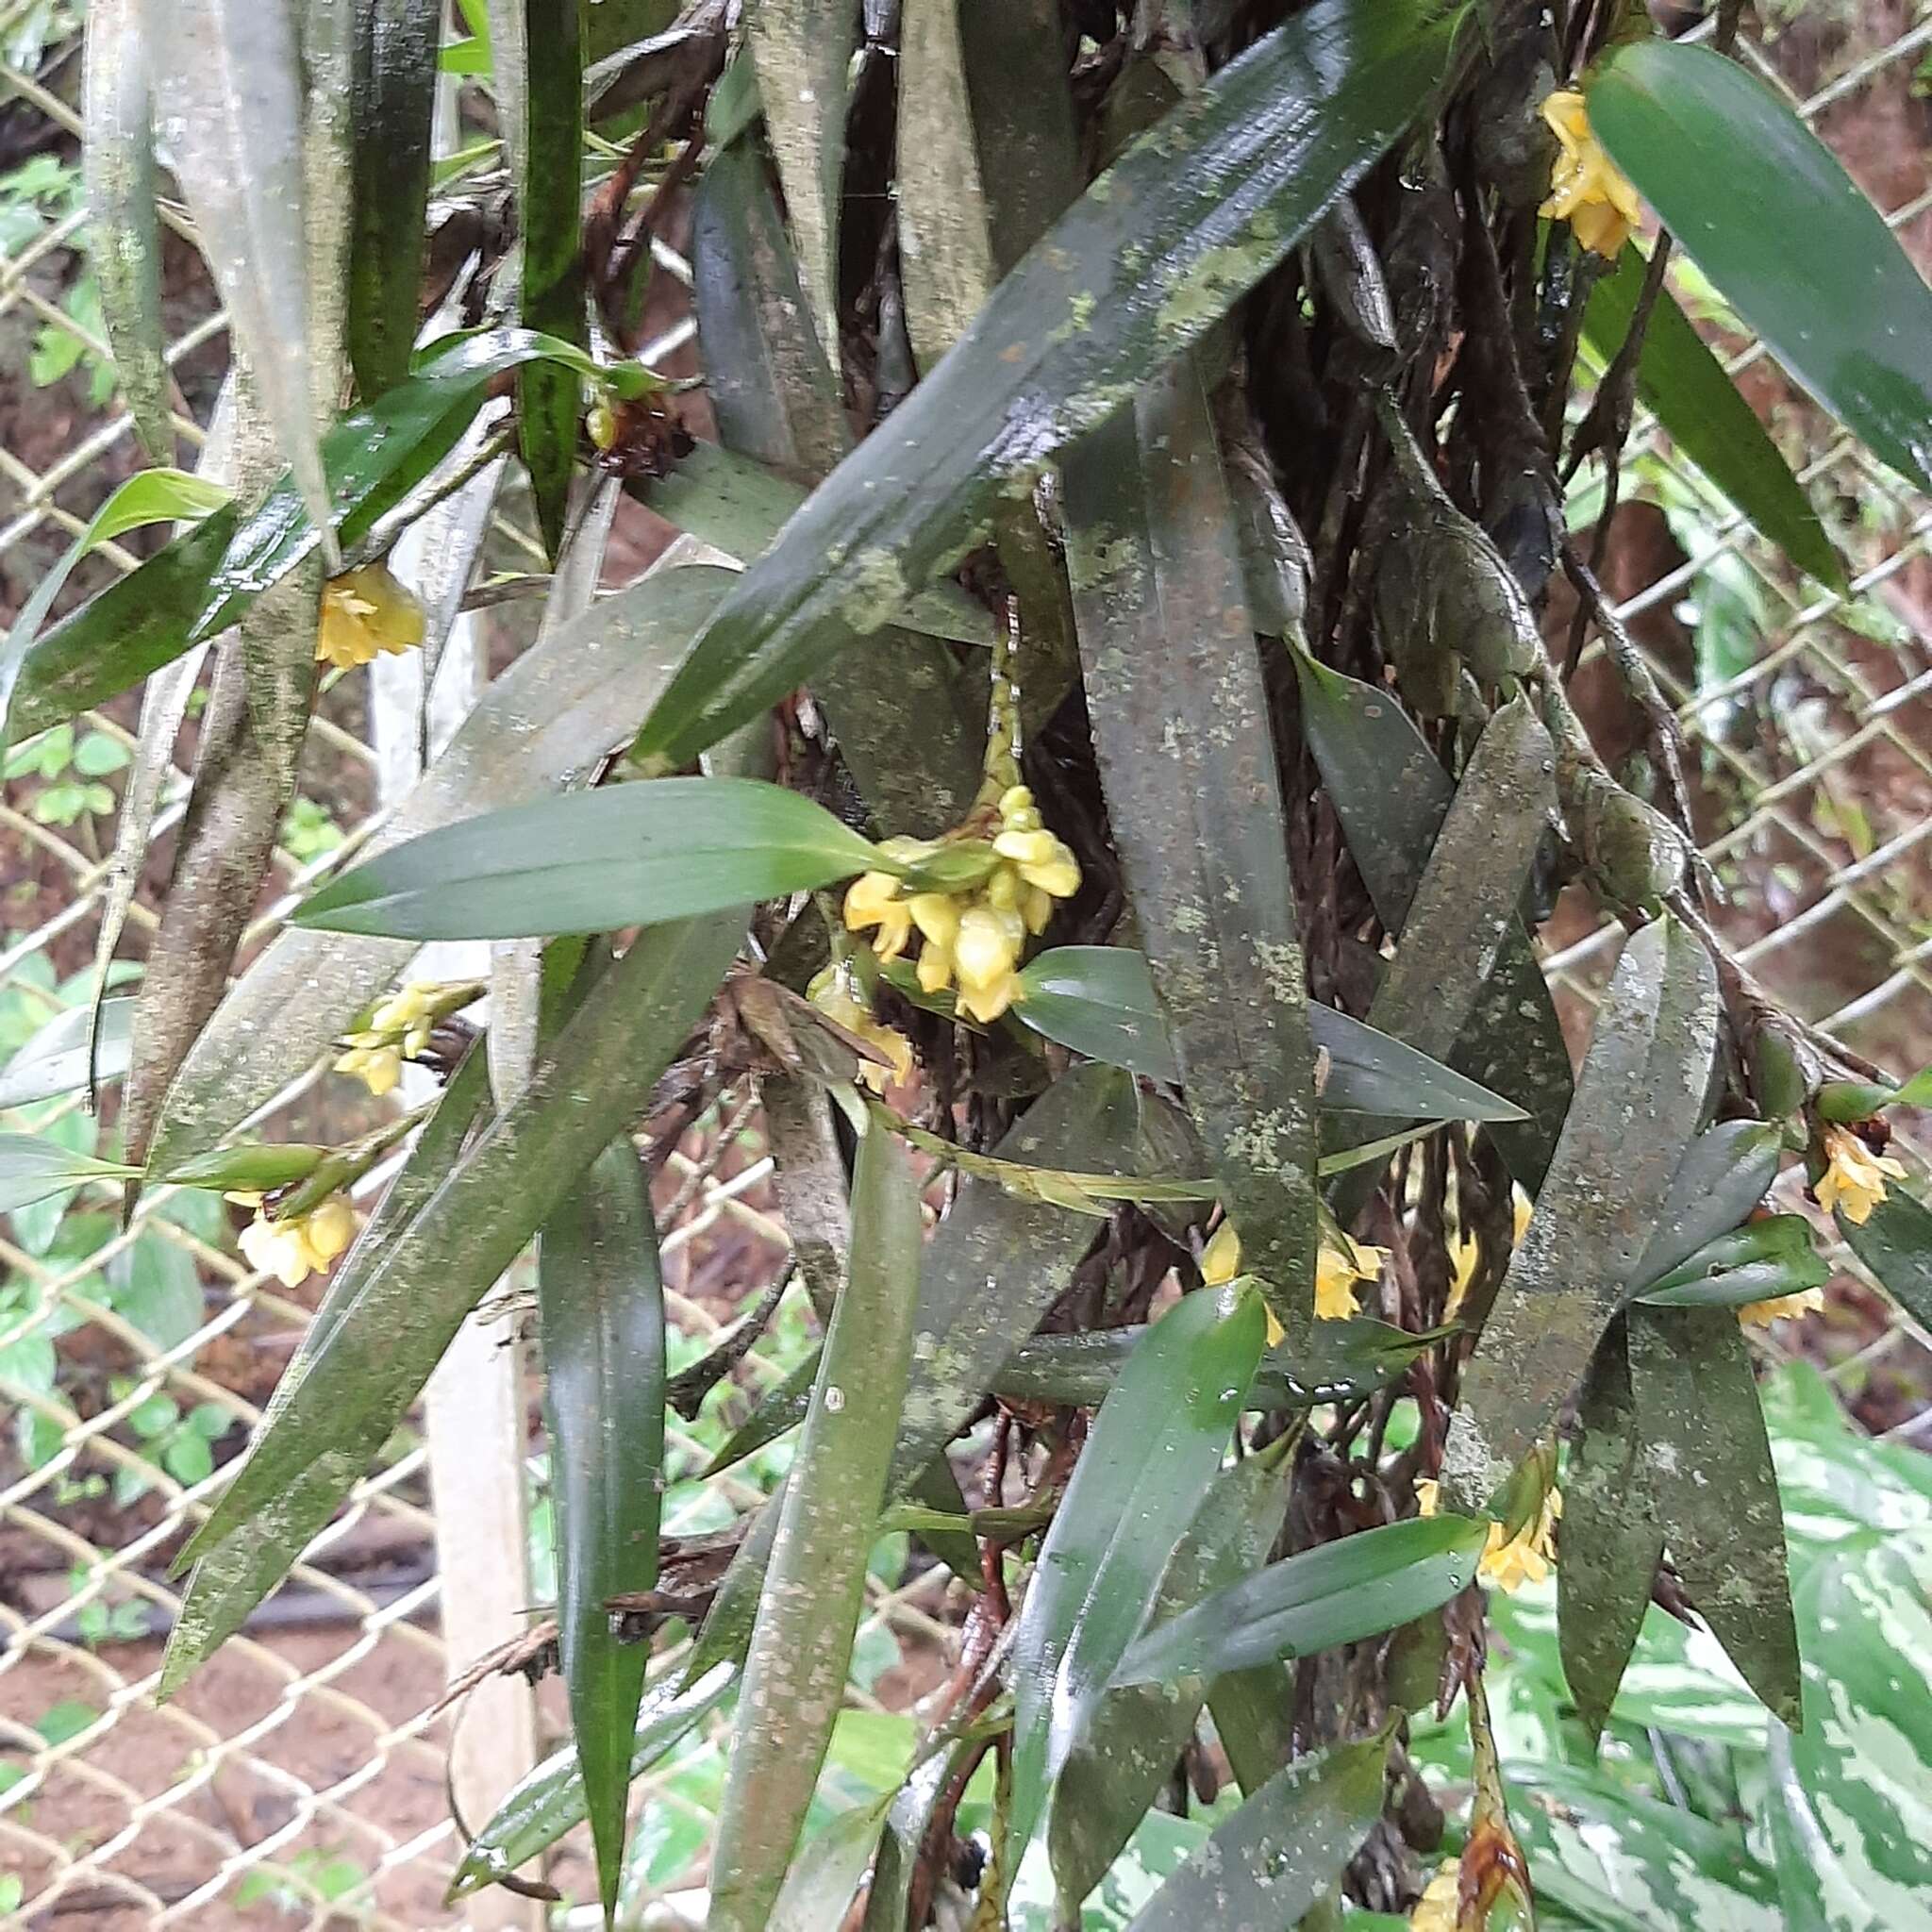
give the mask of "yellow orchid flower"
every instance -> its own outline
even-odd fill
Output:
[[[358,1225],[356,1213],[345,1196],[339,1193],[330,1195],[306,1215],[276,1221],[262,1214],[260,1195],[230,1194],[227,1198],[256,1207],[256,1218],[238,1237],[240,1248],[252,1267],[275,1276],[285,1287],[295,1288],[311,1273],[325,1273],[353,1239]]]
[[[361,566],[329,581],[324,591],[315,656],[317,659],[345,670],[372,661],[378,653],[400,654],[422,643],[426,625],[421,602],[380,562]]]
[[[1555,1563],[1555,1526],[1562,1512],[1561,1492],[1553,1483],[1545,1492],[1537,1516],[1510,1538],[1506,1538],[1504,1524],[1492,1522],[1477,1571],[1480,1578],[1511,1594],[1526,1582],[1542,1582]],[[1420,1515],[1426,1517],[1436,1514],[1440,1507],[1440,1483],[1424,1477],[1414,1484]]]
[[[1454,1860],[1441,1866],[1408,1917],[1411,1932],[1456,1932],[1459,1905],[1459,1864]]]
[[[1737,1312],[1739,1321],[1746,1326],[1764,1326],[1782,1320],[1794,1319],[1824,1307],[1824,1295],[1822,1286],[1739,1306]]]
[[[1845,1127],[1833,1125],[1824,1131],[1826,1165],[1814,1189],[1817,1200],[1828,1211],[1840,1211],[1854,1224],[1864,1224],[1874,1208],[1887,1198],[1887,1179],[1905,1179],[1907,1170],[1894,1158],[1874,1154],[1859,1137]]]
[[[1357,1309],[1356,1283],[1377,1279],[1388,1258],[1388,1249],[1347,1240],[1345,1254],[1324,1240],[1318,1252],[1315,1306],[1317,1319],[1335,1320],[1351,1318]],[[1205,1286],[1224,1286],[1241,1272],[1241,1245],[1232,1223],[1224,1220],[1204,1248],[1199,1263]],[[1279,1342],[1285,1332],[1271,1311],[1268,1316],[1268,1342],[1272,1346]]]
[[[1541,116],[1557,139],[1560,150],[1553,169],[1551,193],[1539,211],[1548,219],[1568,221],[1580,244],[1605,258],[1616,258],[1641,219],[1641,207],[1634,188],[1613,164],[1591,128],[1585,98],[1579,91],[1564,90],[1554,92],[1542,102]]]

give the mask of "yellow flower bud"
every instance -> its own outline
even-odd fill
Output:
[[[911,896],[906,903],[911,918],[924,939],[948,947],[958,933],[962,909],[957,898],[949,894],[935,892],[922,892]]]
[[[954,948],[955,963],[962,991],[977,993],[987,991],[1013,973],[1024,937],[1024,923],[1014,913],[985,905],[974,905],[963,913]]]
[[[1025,889],[1017,871],[1008,864],[996,867],[986,882],[984,892],[987,903],[1002,912],[1018,910]]]
[[[1021,902],[1023,917],[1028,931],[1035,934],[1041,933],[1051,921],[1055,904],[1053,895],[1037,886],[1027,886]]]
[[[1018,975],[1009,970],[989,984],[974,989],[960,988],[958,994],[958,1008],[970,1018],[983,1024],[989,1024],[997,1020],[1011,1006],[1018,991]]]
[[[619,427],[617,415],[608,400],[601,397],[591,407],[586,419],[586,426],[591,441],[598,450],[608,452],[616,444]]]
[[[333,1070],[360,1079],[372,1094],[377,1097],[385,1096],[398,1085],[403,1056],[400,1047],[390,1044],[367,1045],[356,1044],[333,1060]]]
[[[357,568],[330,581],[324,591],[315,656],[317,659],[345,670],[371,661],[379,653],[399,654],[423,642],[425,625],[424,608],[414,595],[382,563],[373,563]]]
[[[1081,876],[1077,861],[1070,848],[1048,830],[1025,832],[1005,831],[994,841],[994,852],[1016,866],[1023,881],[1058,898],[1070,897],[1078,890]]]
[[[916,962],[917,978],[922,991],[930,993],[941,991],[951,985],[954,973],[954,962],[951,944],[929,938]]]
[[[1224,1220],[1203,1250],[1200,1266],[1204,1283],[1210,1287],[1223,1286],[1234,1279],[1241,1270],[1241,1248],[1238,1236],[1231,1223]]]

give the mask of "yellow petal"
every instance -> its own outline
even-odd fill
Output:
[[[1224,1285],[1234,1278],[1241,1271],[1241,1248],[1238,1236],[1231,1223],[1224,1220],[1203,1250],[1200,1264],[1204,1283],[1210,1287]]]
[[[949,946],[958,932],[962,909],[959,900],[953,895],[934,892],[922,892],[909,897],[905,903],[912,920],[926,940]]]
[[[1746,1326],[1764,1326],[1782,1320],[1794,1319],[1824,1307],[1824,1295],[1822,1286],[1742,1305],[1737,1310],[1739,1321]]]

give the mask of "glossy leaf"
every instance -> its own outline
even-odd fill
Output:
[[[1665,288],[1658,291],[1647,325],[1638,367],[1638,393],[1682,455],[1688,457],[1753,525],[1800,568],[1832,588],[1844,588],[1845,568],[1804,490],[1750,405]],[[1606,364],[1612,360],[1627,333],[1646,275],[1647,260],[1637,248],[1625,246],[1613,272],[1591,287],[1584,325],[1584,339]]]
[[[1664,1541],[1643,1474],[1643,1449],[1633,1401],[1624,1324],[1614,1322],[1599,1343],[1580,1397],[1577,1436],[1572,1441],[1563,1488],[1563,1546],[1557,1571],[1558,1625],[1563,1673],[1581,1720],[1593,1741],[1602,1731],[1643,1623]]]
[[[1762,1200],[1777,1173],[1783,1135],[1777,1124],[1740,1119],[1718,1123],[1705,1129],[1690,1143],[1672,1179],[1654,1232],[1631,1280],[1633,1287],[1648,1284],[1675,1270],[1716,1239],[1738,1227]]]
[[[922,1240],[917,1186],[894,1139],[874,1126],[860,1141],[852,1188],[853,1238],[848,1277],[835,1307],[812,1402],[787,1489],[745,1666],[712,1862],[711,1932],[763,1932],[792,1857],[842,1692],[910,1361]]]
[[[808,678],[820,657],[891,620],[906,598],[964,553],[1008,479],[1035,469],[1124,400],[1144,376],[1194,341],[1290,249],[1311,220],[1394,141],[1445,67],[1456,26],[1408,0],[1323,0],[1211,76],[1188,118],[1145,136],[1032,248],[953,353],[821,488],[695,641],[686,664],[647,722],[637,748],[673,769]]]
[[[1298,1922],[1322,1899],[1381,1816],[1388,1742],[1385,1736],[1299,1758],[1281,1771],[1215,1828],[1207,1841],[1128,1924],[1127,1932],[1271,1932]]]
[[[715,603],[727,578],[717,568],[688,567],[657,573],[536,644],[491,686],[442,754],[402,801],[370,848],[376,851],[477,812],[516,804],[589,774],[632,730],[701,614]],[[354,1022],[358,1012],[399,977],[412,954],[409,943],[290,929],[280,934],[234,988],[196,1042],[171,1092],[152,1155],[158,1172],[206,1149],[286,1085],[292,1071],[313,1064]]]
[[[523,0],[522,139],[511,146],[518,170],[518,225],[523,252],[518,290],[524,325],[581,347],[588,339],[581,248],[583,142],[581,6],[549,0]],[[577,375],[554,363],[534,360],[522,365],[518,376],[519,445],[531,484],[540,529],[553,563],[562,548],[572,474],[584,404]]]
[[[1300,687],[1304,733],[1342,826],[1350,850],[1384,927],[1399,933],[1456,789],[1411,721],[1387,691],[1335,673],[1298,651],[1292,654]],[[1495,1123],[1487,1130],[1519,1183],[1533,1194],[1540,1189],[1570,1103],[1572,1083],[1569,1054],[1549,991],[1526,933],[1520,923],[1506,932],[1470,1018],[1448,1058],[1457,1070],[1525,1109],[1530,1118],[1522,1124]]]
[[[281,1415],[256,1441],[245,1463],[189,1548],[198,1555],[234,1534],[314,1456],[388,1430],[415,1396],[464,1318],[604,1146],[638,1108],[707,1006],[737,948],[742,924],[728,915],[651,928],[598,980],[545,1054],[516,1102],[493,1119],[450,1171],[443,1185],[380,1248],[358,1256],[354,1310],[324,1345]]]
[[[51,1138],[19,1133],[0,1133],[0,1213],[8,1213],[73,1188],[79,1182],[93,1177],[119,1179],[137,1172],[122,1163],[99,1159],[66,1148]]]
[[[1380,1633],[1436,1608],[1468,1586],[1487,1539],[1489,1523],[1454,1514],[1413,1519],[1352,1535],[1283,1559],[1218,1592],[1139,1638],[1112,1674],[1114,1684],[1171,1684],[1183,1679],[1208,1680],[1233,1671],[1315,1653]]]
[[[557,1519],[558,1606],[560,1653],[607,1918],[614,1911],[622,1865],[632,1743],[650,1645],[618,1637],[605,1605],[612,1596],[657,1587],[664,1446],[665,1321],[656,1230],[644,1171],[627,1137],[620,1137],[599,1156],[583,1181],[544,1223],[539,1244],[538,1302],[551,1436],[551,1485]]]
[[[310,251],[304,150],[305,105],[301,58],[293,9],[244,0],[176,0],[164,33],[149,36],[158,126],[259,396],[293,479],[294,492],[315,528],[328,531],[331,493],[318,434],[323,397],[311,381]],[[322,537],[325,559],[333,568],[338,558],[333,533]]]
[[[588,1814],[585,1786],[575,1745],[568,1745],[546,1758],[518,1782],[470,1842],[446,1894],[450,1903],[468,1895],[543,1852],[585,1820]],[[634,1780],[659,1760],[699,1723],[719,1707],[739,1679],[735,1666],[719,1661],[690,1682],[684,1670],[673,1669],[647,1690],[640,1707],[630,1752],[629,1775]]]
[[[432,126],[438,81],[437,51],[443,10],[437,0],[369,0],[353,10],[351,116],[353,134],[353,194],[346,336],[348,358],[361,395],[373,399],[408,376],[414,344],[425,249],[425,224],[431,172]]]
[[[1316,1233],[1314,1058],[1282,802],[1254,625],[1244,601],[1239,544],[1205,392],[1193,363],[1182,359],[1145,383],[1132,407],[1077,445],[1064,470],[1070,574],[1092,736],[1116,848],[1185,1086],[1187,1103],[1251,1270],[1291,1341],[1304,1334],[1312,1317]]]
[[[1482,1508],[1509,1478],[1518,1461],[1545,1434],[1584,1368],[1654,1235],[1667,1189],[1697,1125],[1715,1044],[1719,1003],[1714,972],[1702,943],[1681,924],[1666,920],[1644,927],[1628,940],[1599,1013],[1577,1091],[1526,1234],[1515,1250],[1464,1385],[1444,1453],[1445,1493],[1459,1507]]]
[[[1168,1686],[1143,1685],[1107,1691],[1078,1731],[1053,1790],[1047,1844],[1063,1919],[1075,1920],[1079,1906],[1122,1851],[1192,1735],[1203,1696],[1177,1694]],[[1209,1592],[1237,1581],[1264,1560],[1287,1507],[1287,1475],[1278,1459],[1251,1457],[1217,1477],[1169,1559],[1149,1614],[1158,1624]]]
[[[1798,1651],[1790,1603],[1782,1513],[1765,1425],[1748,1350],[1735,1315],[1724,1308],[1639,1308],[1629,1311],[1630,1371],[1645,1477],[1669,1550],[1686,1593],[1758,1696],[1788,1724],[1800,1722]]]
[[[1635,1299],[1649,1307],[1737,1307],[1802,1291],[1825,1284],[1833,1272],[1813,1246],[1809,1224],[1802,1215],[1777,1215],[1757,1220],[1709,1243],[1667,1274],[1651,1282]]]
[[[839,358],[839,223],[845,144],[846,90],[857,22],[855,9],[841,0],[765,0],[749,13],[747,42],[791,229],[797,240],[800,275],[819,346],[833,367]]]
[[[1020,1616],[1013,1654],[1014,1697],[1012,1840],[1017,1853],[1028,1843],[1081,1729],[1154,1602],[1165,1564],[1214,1477],[1264,1340],[1264,1310],[1255,1296],[1203,1291],[1185,1299],[1148,1330],[1097,1415],[1039,1557]]]
[[[1587,89],[1591,125],[1615,161],[1741,318],[1807,391],[1887,461],[1924,489],[1932,489],[1932,292],[1872,204],[1790,105],[1742,66],[1706,47],[1644,39],[1617,49],[1602,65]]]
[[[560,934],[691,917],[827,884],[890,861],[821,806],[785,788],[749,779],[692,777],[655,780],[509,808],[425,834],[349,871],[307,900],[293,917],[298,926],[415,939],[495,939]]]
[[[84,74],[82,150],[94,272],[103,325],[127,408],[148,455],[157,463],[171,462],[175,439],[170,409],[160,285],[160,234],[157,217],[150,54],[144,0],[102,0],[88,11]]]
[[[0,1109],[12,1108],[85,1088],[90,1082],[90,1009],[84,1007],[67,1009],[46,1024],[0,1067]],[[126,1069],[133,999],[123,997],[106,1001],[102,1007],[93,1077],[104,1083],[118,1078]]]

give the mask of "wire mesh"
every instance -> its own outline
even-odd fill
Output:
[[[310,1303],[238,1262],[226,1224],[164,1189],[146,1193],[124,1230],[87,1194],[0,1222],[0,1396],[12,1419],[0,1453],[0,1910],[37,1926],[260,1924],[264,1908],[295,1921],[403,1928],[456,1922],[440,1898],[460,1848],[443,1791],[450,1718],[434,1710],[445,1678],[424,1447],[401,1436],[258,1619],[169,1706],[152,1700],[160,1644],[180,1600],[165,1568],[308,1319]],[[1932,1058],[1932,509],[1778,382],[1758,346],[1726,333],[1732,366],[1772,420],[1853,560],[1846,595],[1802,585],[1646,424],[1627,450],[1624,518],[1648,543],[1611,588],[1692,742],[1702,841],[1732,896],[1719,922],[1742,961],[1799,1011],[1901,1074]],[[125,410],[85,391],[106,353],[76,288],[85,220],[64,179],[6,226],[23,197],[17,175],[0,179],[0,387],[13,413],[0,460],[0,603],[10,612],[136,458]],[[123,705],[83,720],[58,758],[21,768],[0,802],[0,1047],[8,1048],[78,997],[111,847],[112,774],[132,741]],[[665,1241],[675,1319],[691,1334],[716,1326],[718,1274],[747,1299],[784,1263],[785,1244],[756,1155],[711,1167],[715,1149],[675,1156],[664,1182],[679,1220]],[[1866,1426],[1911,1434],[1926,1416],[1927,1341],[1849,1274],[1824,1314],[1776,1331],[1774,1343],[1820,1357]],[[1874,8],[1865,17],[1893,30],[1854,38],[1798,97],[1790,32],[1747,31],[1740,52],[1859,166],[1862,115],[1906,113],[1932,27]],[[308,875],[367,826],[373,759],[350,690],[325,708],[275,865],[280,896],[250,939],[262,938]],[[34,156],[73,156],[72,64],[0,63],[0,94]],[[1605,980],[1622,930],[1565,906],[1551,927],[1548,968],[1580,1016]],[[1923,141],[1908,140],[1867,183],[1920,258],[1932,243],[1932,173]],[[192,275],[168,354],[184,391],[207,397],[223,358],[224,319]],[[945,1634],[930,1575],[874,1590],[867,1625],[937,1653]],[[81,1139],[92,1128],[75,1098],[0,1118],[0,1124]],[[175,770],[155,832],[163,848],[187,792]],[[93,571],[131,568],[139,544],[104,548]],[[131,916],[136,947],[156,920],[145,891]],[[202,432],[185,407],[175,427],[190,451]]]

